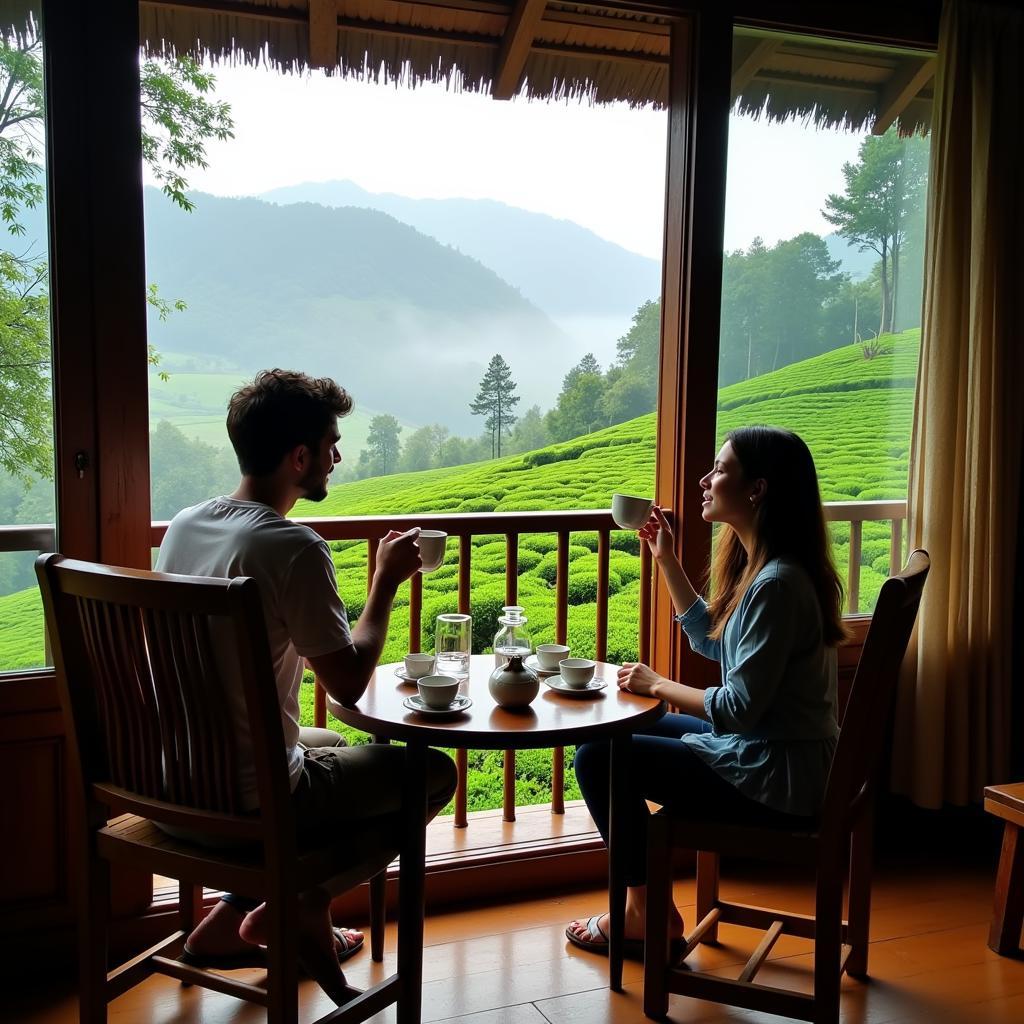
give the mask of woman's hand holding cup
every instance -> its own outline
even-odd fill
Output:
[[[640,537],[646,541],[653,557],[659,561],[675,556],[675,546],[674,533],[672,527],[660,506],[654,505],[648,520],[638,531]]]

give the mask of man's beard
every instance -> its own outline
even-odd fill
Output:
[[[305,500],[316,502],[323,501],[328,496],[328,492],[326,476],[320,466],[314,466],[310,471],[300,482]]]

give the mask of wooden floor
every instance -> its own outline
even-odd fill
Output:
[[[913,866],[880,867],[874,891],[869,983],[844,979],[842,1010],[844,1024],[960,1022],[1024,1023],[1024,962],[997,957],[986,946],[995,865],[964,868]],[[606,961],[569,947],[562,933],[567,919],[603,909],[603,892],[593,891],[429,917],[426,925],[424,1021],[466,1024],[576,1024],[641,1022],[641,965],[627,962],[624,994],[610,994],[606,986]],[[171,979],[151,979],[110,1005],[111,1024],[248,1024],[266,1019],[262,1011],[211,992],[183,988]],[[793,877],[779,877],[773,869],[731,874],[726,864],[725,897],[770,906],[774,901],[798,911],[810,910],[808,891]],[[78,1019],[73,991],[61,992],[57,979],[47,994],[6,991],[0,1002],[0,1019],[27,1024],[70,1024]],[[753,931],[725,925],[718,948],[701,947],[692,955],[695,965],[734,976],[759,940]],[[757,979],[762,983],[810,984],[811,943],[781,939]],[[669,1019],[679,1022],[777,1022],[783,1019],[673,996]],[[395,933],[389,929],[385,964],[375,968],[364,951],[345,966],[351,982],[358,985],[378,976],[393,965]],[[331,1005],[311,981],[302,985],[303,1014],[308,1020],[328,1011]],[[679,881],[675,898],[691,926],[694,894],[692,881]],[[375,1021],[393,1021],[393,1015],[381,1014]]]

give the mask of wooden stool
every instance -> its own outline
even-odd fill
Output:
[[[995,888],[993,913],[988,942],[989,947],[998,954],[1006,956],[1019,956],[1021,931],[1024,923],[1024,839],[1020,833],[1024,823],[1024,783],[985,787],[984,796],[984,810],[1005,820],[1002,848]]]

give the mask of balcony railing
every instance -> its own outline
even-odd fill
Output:
[[[617,529],[607,510],[528,512],[390,516],[302,520],[327,541],[360,541],[366,543],[367,589],[373,576],[378,542],[391,529],[405,530],[415,526],[444,531],[458,542],[458,610],[471,612],[473,537],[505,535],[505,603],[517,604],[519,538],[527,534],[554,534],[556,538],[555,641],[564,644],[568,633],[570,562],[570,536],[583,531],[597,535],[597,593],[595,623],[595,658],[605,660],[608,651],[609,561],[612,531]],[[849,524],[849,547],[847,559],[847,614],[858,615],[861,599],[861,577],[865,523],[891,523],[888,557],[888,573],[897,572],[903,561],[903,525],[906,514],[905,501],[827,502],[825,509],[829,523]],[[0,527],[0,552],[52,550],[55,544],[54,527],[39,523],[31,526]],[[646,545],[641,545],[637,650],[641,661],[649,661],[652,562]],[[419,651],[421,642],[423,577],[416,573],[410,582],[408,650]],[[467,751],[455,752],[459,778],[453,821],[456,828],[467,827]],[[551,813],[564,814],[564,751],[559,747],[552,751]],[[503,818],[510,822],[515,820],[515,751],[504,752]],[[317,686],[314,710],[315,725],[326,725],[325,693]],[[153,523],[150,543],[155,549],[162,541],[167,523]]]

